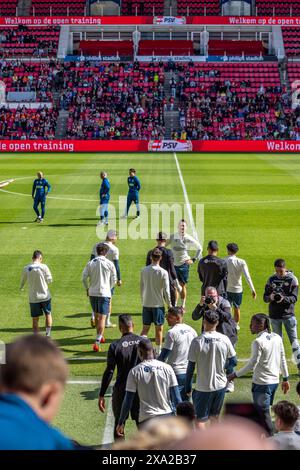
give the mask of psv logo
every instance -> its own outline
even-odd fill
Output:
[[[180,151],[185,152],[192,151],[192,143],[191,141],[187,141],[165,140],[153,140],[155,141],[150,141],[148,145],[148,151],[159,152]]]

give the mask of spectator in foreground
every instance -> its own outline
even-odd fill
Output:
[[[177,405],[176,412],[177,417],[183,418],[190,426],[193,430],[195,429],[196,425],[196,414],[194,406],[191,402],[187,401],[183,401]]]
[[[11,344],[7,346],[6,357],[6,363],[0,367],[0,450],[75,450],[75,444],[57,430],[50,426],[58,412],[62,400],[68,373],[67,365],[61,352],[50,339],[37,335],[30,335],[18,339]]]
[[[300,406],[298,406],[299,416],[299,417],[296,423],[295,428],[296,429],[294,429],[297,434],[300,435]],[[300,397],[300,383],[299,381],[296,387],[296,391],[299,397]]]
[[[126,441],[119,440],[113,445],[112,450],[162,450],[167,449],[170,445],[175,446],[177,442],[182,440],[190,433],[191,429],[185,420],[173,416],[165,418],[157,418],[153,420],[149,420],[143,427],[143,428]]]
[[[300,437],[294,430],[295,425],[299,417],[299,411],[296,405],[290,402],[283,400],[274,405],[272,409],[275,415],[275,427],[278,432],[271,439],[275,444],[278,450],[300,450]]]
[[[198,430],[190,434],[181,441],[176,443],[176,447],[171,444],[169,448],[180,451],[183,450],[274,450],[274,445],[270,439],[263,439],[262,435],[264,431],[256,424],[247,419],[228,417],[221,423],[215,424],[204,431],[202,430]]]

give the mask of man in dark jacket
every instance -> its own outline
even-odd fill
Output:
[[[115,368],[117,367],[117,375],[112,394],[112,407],[115,420],[114,435],[115,439],[119,437],[116,432],[116,428],[119,420],[123,400],[125,392],[127,378],[130,370],[137,365],[140,361],[138,357],[138,344],[142,338],[134,334],[134,325],[131,316],[126,314],[119,315],[119,328],[122,335],[121,338],[112,342],[109,348],[107,358],[107,365],[102,378],[101,388],[99,394],[99,398],[98,405],[99,409],[103,414],[105,411],[105,394],[112,380]],[[139,401],[137,396],[135,396],[131,410],[131,417],[137,424],[139,411]]]
[[[293,274],[293,273],[287,270],[285,260],[281,259],[277,259],[274,264],[275,272],[268,280],[265,289],[263,298],[265,302],[269,304],[269,314],[271,321],[272,331],[282,336],[282,325],[284,325],[286,331],[290,342],[299,373],[300,373],[300,348],[297,333],[297,322],[294,311],[298,296],[298,292],[299,288],[298,284],[298,280]]]
[[[160,266],[168,272],[170,283],[170,288],[171,302],[174,307],[177,301],[177,292],[181,290],[181,287],[178,280],[174,265],[174,260],[173,255],[171,250],[165,247],[167,240],[167,235],[163,232],[159,232],[156,239],[157,243],[156,249],[157,247],[162,253],[162,258],[160,262]],[[150,250],[147,255],[146,266],[151,265],[151,254],[153,250]]]
[[[226,335],[234,346],[237,341],[237,334],[236,323],[233,319],[231,315],[231,309],[229,301],[218,295],[217,289],[211,286],[208,286],[205,291],[205,295],[201,296],[200,302],[195,308],[192,314],[193,320],[198,320],[203,318],[205,312],[209,310],[213,310],[217,312],[219,316],[219,322],[216,331]]]
[[[202,283],[202,290],[201,292],[203,296],[206,288],[210,286],[215,287],[220,295],[226,298],[227,284],[227,275],[228,273],[226,261],[223,259],[218,257],[218,242],[213,240],[208,243],[207,251],[208,249],[208,255],[200,260],[198,264],[198,272],[199,278]]]

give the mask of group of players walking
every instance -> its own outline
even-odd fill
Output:
[[[199,424],[219,417],[226,391],[233,391],[233,380],[254,369],[252,393],[254,402],[265,414],[267,431],[272,434],[272,425],[269,410],[282,375],[282,388],[285,394],[289,391],[288,370],[282,340],[282,324],[286,329],[297,365],[300,371],[300,349],[297,337],[297,324],[294,309],[298,294],[298,280],[286,267],[284,259],[277,259],[274,264],[275,272],[269,279],[265,287],[264,300],[269,306],[269,315],[257,314],[251,318],[250,332],[257,336],[252,345],[252,354],[248,363],[238,372],[234,370],[237,363],[235,345],[237,341],[243,292],[242,279],[243,274],[255,300],[256,292],[245,260],[237,257],[238,245],[230,242],[227,246],[228,255],[224,260],[218,257],[218,244],[215,240],[208,243],[206,256],[201,258],[202,248],[199,242],[187,233],[187,222],[180,220],[177,233],[168,236],[162,232],[157,234],[157,246],[146,255],[146,266],[140,273],[140,289],[143,326],[139,335],[135,334],[131,315],[119,315],[120,340],[114,341],[109,347],[106,367],[99,396],[99,410],[105,412],[105,394],[117,366],[117,376],[113,391],[113,409],[115,417],[115,437],[122,437],[129,411],[138,425],[154,417],[172,414],[181,401],[190,400],[194,371],[197,377],[193,400]],[[92,325],[96,327],[96,339],[92,349],[99,351],[104,339],[105,327],[112,326],[110,319],[112,295],[116,284],[122,285],[117,244],[117,232],[109,230],[105,241],[93,247],[90,260],[84,269],[82,279],[93,310]],[[29,299],[34,332],[38,332],[38,318],[44,313],[46,317],[46,334],[50,337],[52,324],[51,309],[51,298],[48,285],[52,280],[49,268],[44,265],[41,251],[34,251],[32,264],[25,267],[22,277],[21,288],[29,281]],[[200,335],[184,321],[185,309],[190,266],[198,261],[198,275],[201,282],[201,297],[192,314],[193,321],[202,320],[202,331]],[[110,186],[106,172],[101,172],[100,202],[101,208],[100,223],[108,224],[108,205],[110,197]],[[136,205],[139,217],[139,191],[141,186],[134,169],[130,169],[128,180],[129,188],[125,218],[133,201]],[[35,199],[35,211],[51,187],[40,172],[34,183],[33,197],[39,191],[39,199]],[[165,305],[169,306],[166,318],[170,327],[163,344],[163,327],[165,320]],[[155,349],[147,338],[152,323],[155,327]],[[44,218],[45,201],[42,203],[42,215],[37,218]],[[191,248],[196,252],[194,256],[189,255]]]

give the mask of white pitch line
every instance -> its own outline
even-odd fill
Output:
[[[106,362],[106,358],[100,357],[66,357],[65,359],[68,361],[87,361],[87,360],[91,361]]]
[[[110,444],[113,442],[114,438],[114,424],[115,420],[112,408],[112,401],[111,396],[108,400],[107,416],[106,417],[104,432],[102,441],[102,445]]]
[[[96,385],[100,386],[100,379],[99,381],[93,380],[68,380],[67,383],[69,385]]]
[[[300,203],[300,199],[283,199],[279,200],[264,200],[242,201],[205,201],[201,203],[204,205],[240,205],[263,204],[269,204],[292,203]],[[89,202],[95,202],[99,203],[99,199],[91,199],[77,198],[65,197],[47,196],[47,199],[72,201]],[[22,193],[0,189],[0,193],[1,192],[12,195],[19,196],[32,197],[31,195],[26,193]],[[159,201],[147,201],[142,203],[147,205],[158,204],[162,203]],[[118,203],[120,200],[110,200],[110,203]],[[175,201],[167,201],[163,204],[173,204]],[[187,203],[188,210],[192,209]],[[178,162],[177,157],[175,161]],[[181,171],[178,163],[179,170]]]
[[[173,153],[179,177],[181,183],[184,196],[185,202],[187,208],[188,216],[190,220],[192,230],[194,238],[198,241],[199,241],[198,235],[196,229],[193,217],[192,211],[187,192],[185,184],[176,153],[175,152]]]

